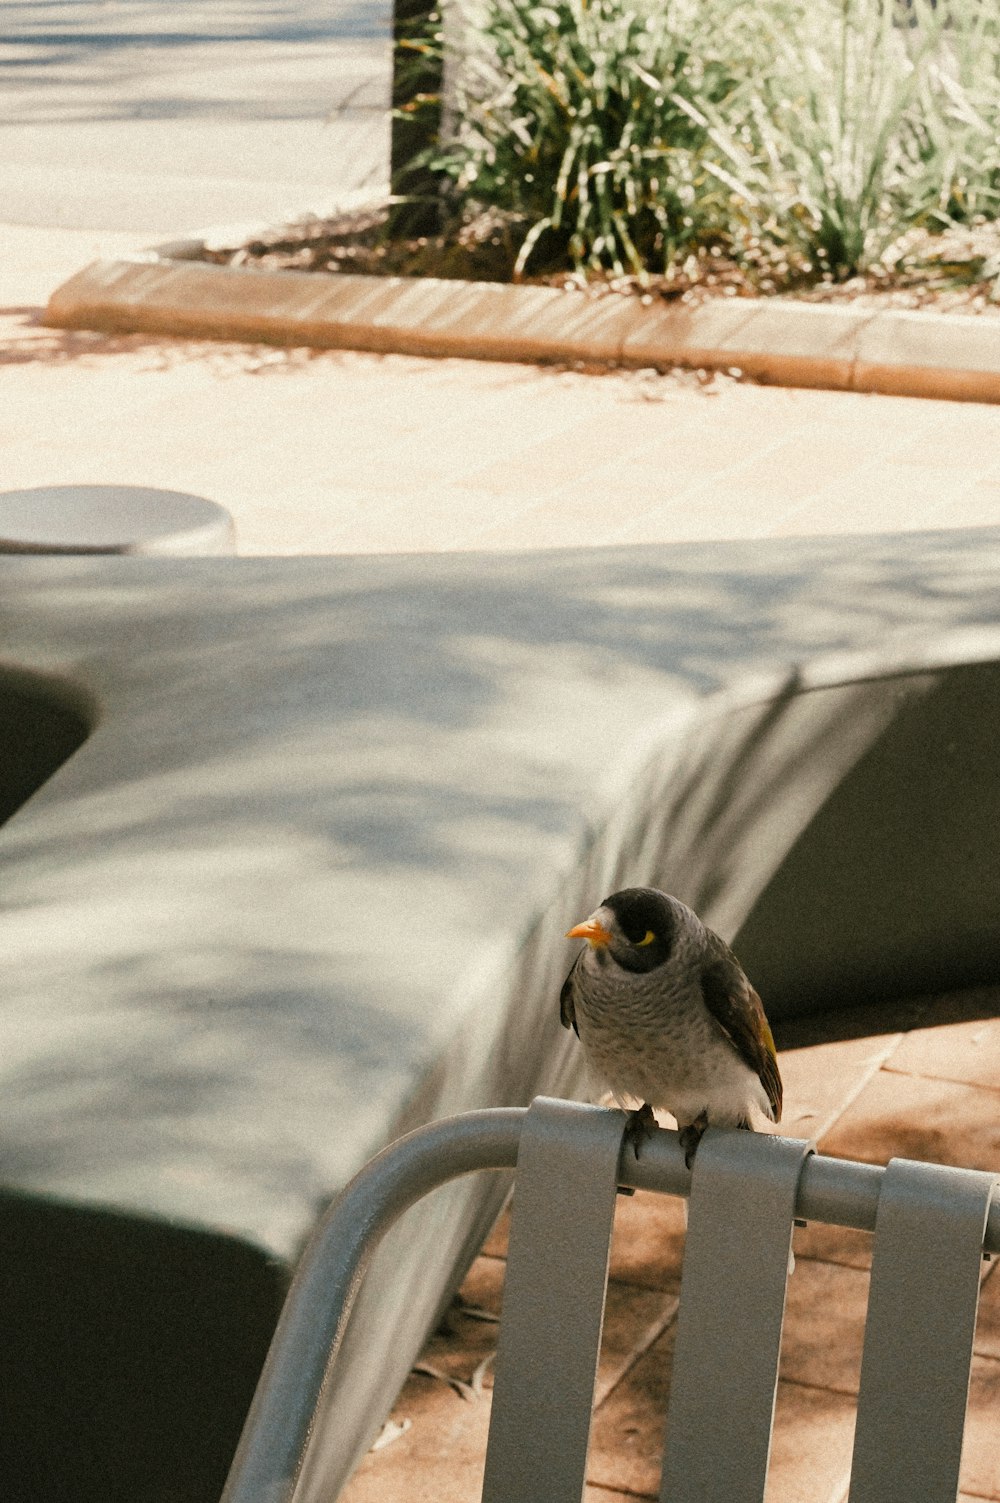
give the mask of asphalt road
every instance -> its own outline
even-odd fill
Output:
[[[190,233],[211,225],[278,220],[295,211],[322,210],[352,192],[381,187],[388,173],[391,7],[386,0],[122,0],[0,0],[0,222],[15,225],[167,235]]]

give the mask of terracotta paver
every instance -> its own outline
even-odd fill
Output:
[[[503,1265],[499,1260],[480,1256],[469,1271],[460,1296],[421,1356],[420,1370],[412,1373],[401,1393],[382,1444],[364,1459],[349,1487],[352,1503],[385,1503],[394,1496],[430,1502],[441,1497],[447,1503],[478,1503],[488,1427],[492,1376],[489,1359],[496,1346],[497,1324],[462,1312],[463,1305],[494,1316],[499,1312]]]
[[[863,1271],[870,1269],[872,1256],[872,1234],[847,1228],[811,1223],[803,1228],[796,1228],[793,1237],[793,1250],[798,1261],[812,1259]]]
[[[985,988],[962,995],[962,1007],[956,1007],[956,1020],[945,1026],[915,1030],[908,1035],[890,1061],[889,1068],[916,1075],[934,1077],[1000,1091],[1000,1020],[982,1013],[990,1007],[991,990]]]
[[[820,1140],[868,1081],[896,1051],[903,1036],[900,1032],[782,1051],[781,1065],[785,1096],[781,1131],[788,1136]]]
[[[824,1150],[838,1156],[880,1163],[897,1156],[1000,1172],[1000,1097],[994,1092],[956,1082],[905,1075],[885,1070],[874,1077],[822,1141]]]
[[[1000,1361],[978,1356],[973,1360],[966,1431],[962,1460],[961,1486],[973,1495],[993,1499],[1000,1497],[1000,1446],[998,1442],[998,1428],[1000,1412]]]
[[[626,1374],[635,1361],[659,1339],[675,1318],[678,1304],[677,1295],[658,1290],[646,1290],[612,1280],[609,1284],[595,1401],[599,1406]]]
[[[846,1494],[854,1432],[854,1402],[851,1397],[826,1388],[815,1388],[788,1381],[778,1381],[773,1439],[765,1503],[841,1503]]]
[[[849,1466],[853,1429],[854,1406],[850,1397],[834,1391],[781,1380],[779,1386],[767,1497],[775,1503],[833,1503],[841,1494]],[[668,1397],[672,1332],[668,1332],[636,1365],[626,1380],[595,1414],[588,1474],[592,1481],[644,1495],[657,1495],[664,1440],[664,1419]]]
[[[975,1345],[977,1353],[1000,1360],[1000,1278],[996,1277],[1000,1261],[994,1256],[987,1267],[981,1290]]]
[[[795,1383],[845,1394],[856,1394],[859,1382],[869,1282],[867,1273],[844,1266],[801,1258],[789,1283],[786,1307],[786,1328],[782,1347],[780,1376]]]
[[[414,1375],[408,1380],[400,1396],[392,1424],[405,1428],[399,1438],[366,1455],[341,1497],[355,1503],[388,1503],[397,1498],[427,1503],[479,1503],[489,1419],[489,1396],[469,1403],[438,1380]]]
[[[632,1197],[620,1196],[617,1203],[610,1269],[610,1280],[675,1293],[679,1286],[686,1223],[684,1203],[675,1198],[639,1191]]]
[[[659,1487],[674,1332],[672,1326],[635,1364],[624,1381],[608,1397],[595,1413],[588,1466],[588,1479],[607,1487],[616,1487],[641,1495],[657,1495]]]

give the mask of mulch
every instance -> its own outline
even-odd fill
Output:
[[[526,283],[584,290],[594,296],[623,295],[693,304],[717,297],[782,297],[811,302],[995,316],[1000,312],[1000,221],[987,221],[935,232],[919,229],[904,233],[884,254],[879,264],[861,276],[841,281],[817,275],[809,265],[778,250],[758,251],[755,263],[737,262],[717,246],[706,247],[673,268],[669,276],[584,275],[563,268],[523,278]],[[440,235],[390,238],[387,208],[377,207],[324,218],[310,217],[253,236],[242,244],[206,243],[200,259],[218,264],[251,266],[264,269],[371,275],[424,276],[477,281],[510,282],[519,239],[514,223],[490,213]]]

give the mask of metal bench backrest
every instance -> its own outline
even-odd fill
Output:
[[[624,1114],[540,1097],[527,1109],[471,1113],[412,1133],[372,1161],[331,1208],[303,1261],[285,1306],[223,1497],[223,1503],[286,1503],[292,1496],[327,1363],[335,1360],[363,1268],[381,1237],[401,1212],[435,1186],[477,1168],[518,1167],[483,1490],[483,1503],[581,1503],[618,1185],[690,1196],[660,1495],[662,1503],[760,1503],[765,1494],[793,1221],[796,1217],[875,1231],[849,1503],[956,1503],[983,1251],[1000,1251],[1000,1202],[991,1208],[994,1175],[900,1160],[883,1168],[818,1156],[808,1142],[725,1130],[706,1133],[689,1175],[675,1133],[660,1131],[647,1142],[638,1161],[622,1147]]]

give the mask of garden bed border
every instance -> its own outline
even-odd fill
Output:
[[[815,304],[784,298],[714,297],[696,306],[543,286],[231,267],[196,261],[198,242],[190,242],[171,257],[153,251],[129,259],[96,261],[54,291],[42,319],[46,326],[117,333],[141,332],[184,337],[440,357],[610,367],[736,371],[773,384],[1000,403],[1000,320],[989,317],[870,306]]]

